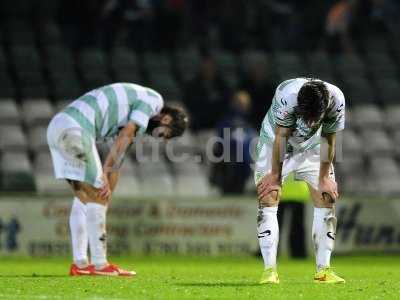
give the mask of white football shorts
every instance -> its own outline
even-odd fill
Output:
[[[58,179],[68,179],[87,183],[99,189],[103,185],[103,181],[102,177],[103,173],[101,161],[96,146],[95,137],[80,127],[78,123],[67,115],[61,112],[52,119],[47,130],[47,139],[50,150],[54,168],[55,176]]]
[[[295,180],[304,181],[318,191],[320,163],[320,147],[318,146],[311,149],[300,152],[286,154],[283,164],[282,171],[282,181],[284,181],[289,174],[293,172]],[[272,159],[273,144],[260,137],[257,147],[257,159],[255,165],[254,180],[256,184],[267,174],[271,171],[272,165]],[[330,176],[335,180],[334,170],[333,166],[331,166]]]

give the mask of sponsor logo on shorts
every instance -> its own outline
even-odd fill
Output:
[[[331,232],[327,232],[328,239],[329,238],[333,240],[335,240],[335,233]]]
[[[267,236],[270,236],[271,235],[271,231],[270,230],[266,230],[258,234],[258,238],[263,238]]]

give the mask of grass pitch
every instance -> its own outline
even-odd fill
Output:
[[[69,259],[60,259],[0,258],[0,299],[163,299],[319,299],[323,300],[334,299],[400,299],[400,257],[391,256],[335,257],[334,262],[335,270],[348,281],[343,285],[322,285],[313,283],[314,264],[312,260],[281,260],[278,269],[281,281],[281,285],[257,285],[263,267],[260,259],[240,257],[136,257],[115,259],[114,261],[124,267],[131,267],[139,274],[134,278],[68,277]]]

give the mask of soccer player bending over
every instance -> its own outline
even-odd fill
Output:
[[[270,108],[262,124],[259,142],[257,146],[257,159],[255,169],[255,180],[257,187],[259,205],[258,214],[258,239],[265,266],[260,283],[280,283],[276,268],[276,261],[279,231],[277,217],[277,213],[282,182],[289,173],[293,172],[296,180],[307,181],[314,204],[314,215],[312,233],[315,250],[317,271],[314,277],[314,282],[329,283],[344,283],[345,281],[334,273],[330,268],[330,259],[334,244],[336,223],[334,204],[338,197],[337,183],[335,181],[333,163],[335,152],[336,133],[344,129],[345,117],[345,97],[339,88],[329,83],[314,79],[298,78],[282,82],[277,89]]]
[[[154,90],[131,83],[116,83],[93,90],[82,96],[70,104],[52,119],[47,130],[47,137],[53,162],[56,179],[66,179],[70,185],[75,195],[72,206],[70,218],[70,225],[73,254],[73,263],[70,270],[70,275],[85,275],[130,276],[135,275],[134,271],[126,271],[108,262],[106,254],[106,212],[113,192],[117,183],[119,174],[118,170],[125,153],[137,134],[152,133],[153,129],[157,128],[157,135],[167,139],[182,135],[187,125],[187,118],[182,109],[164,106],[162,96]],[[96,139],[115,138],[109,153],[102,166],[96,146]],[[88,259],[88,245],[91,253],[91,265]]]

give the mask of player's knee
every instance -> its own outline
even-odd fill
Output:
[[[92,195],[91,198],[92,198],[90,202],[95,202],[103,205],[107,205],[109,199],[102,196],[101,195],[101,189],[95,188],[96,187],[91,187],[90,186],[91,190],[90,194]]]
[[[108,199],[105,198],[101,196],[101,189],[99,189],[85,183],[77,181],[69,181],[73,189],[76,196],[82,201],[87,203],[88,202],[93,202],[105,205],[108,203]]]
[[[321,196],[323,195],[318,195],[320,196],[313,197],[314,207],[321,208],[332,208],[333,206],[333,204],[327,199],[323,197]]]
[[[278,206],[279,202],[279,192],[277,191],[271,191],[268,195],[260,199],[259,200],[259,205],[262,207],[271,207]]]

